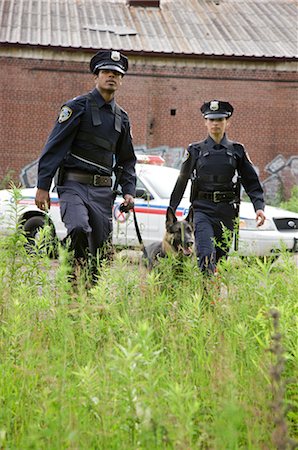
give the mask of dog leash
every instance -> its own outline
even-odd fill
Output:
[[[134,206],[132,209],[133,213],[134,224],[135,228],[139,243],[140,244],[145,257],[145,258],[149,259],[148,256],[147,251],[144,245],[140,231],[136,215]]]
[[[129,212],[129,210],[132,210],[133,214],[133,216],[134,224],[138,240],[139,243],[143,252],[145,258],[148,259],[148,254],[145,246],[144,245],[137,219],[135,209],[134,207],[128,209],[127,207],[120,205],[120,211],[125,212]]]

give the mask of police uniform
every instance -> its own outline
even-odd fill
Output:
[[[38,178],[38,188],[48,191],[55,173],[59,169],[57,189],[60,201],[61,216],[71,239],[71,246],[74,251],[75,258],[81,258],[86,259],[89,253],[94,256],[110,238],[112,230],[112,208],[113,204],[112,177],[113,168],[123,167],[119,183],[122,188],[123,197],[126,193],[134,197],[136,182],[135,166],[136,160],[130,130],[130,123],[127,113],[117,105],[114,99],[107,104],[96,87],[90,92],[75,98],[65,103],[62,107],[58,118],[43,150],[39,161]],[[97,74],[99,70],[103,69],[116,71],[122,74],[126,73],[128,66],[128,59],[117,51],[105,51],[96,53],[90,62],[90,69],[92,73]]]
[[[223,226],[232,231],[234,230],[240,199],[240,181],[253,204],[255,211],[264,209],[264,194],[258,176],[242,144],[228,140],[225,134],[218,145],[209,135],[205,140],[190,144],[185,154],[180,173],[170,199],[170,205],[175,211],[182,198],[188,181],[192,179],[192,196],[191,200],[194,212],[196,251],[200,270],[205,273],[214,273],[219,258],[226,257],[230,246],[226,241]],[[230,118],[233,112],[233,107],[227,102],[213,101],[202,104],[201,111],[205,119]]]

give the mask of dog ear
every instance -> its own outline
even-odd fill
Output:
[[[192,224],[193,222],[193,216],[194,216],[193,212],[193,208],[191,207],[190,206],[189,212],[186,218],[184,219],[188,222]]]
[[[172,207],[168,207],[167,209],[166,216],[166,224],[170,226],[174,224],[177,220],[174,210],[173,211]]]

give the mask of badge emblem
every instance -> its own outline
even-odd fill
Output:
[[[219,102],[217,101],[211,101],[210,104],[210,110],[213,111],[217,111],[219,108]]]
[[[112,51],[111,54],[111,59],[114,61],[120,61],[120,53],[117,51]]]
[[[61,123],[62,123],[68,120],[72,114],[72,112],[73,112],[71,108],[67,106],[63,106],[61,109],[60,114],[58,118],[58,122]]]

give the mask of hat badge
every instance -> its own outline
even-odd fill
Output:
[[[112,51],[111,54],[111,59],[114,61],[120,61],[120,53],[117,51]]]
[[[219,102],[217,101],[211,101],[210,104],[210,110],[213,111],[217,111],[219,108]]]

